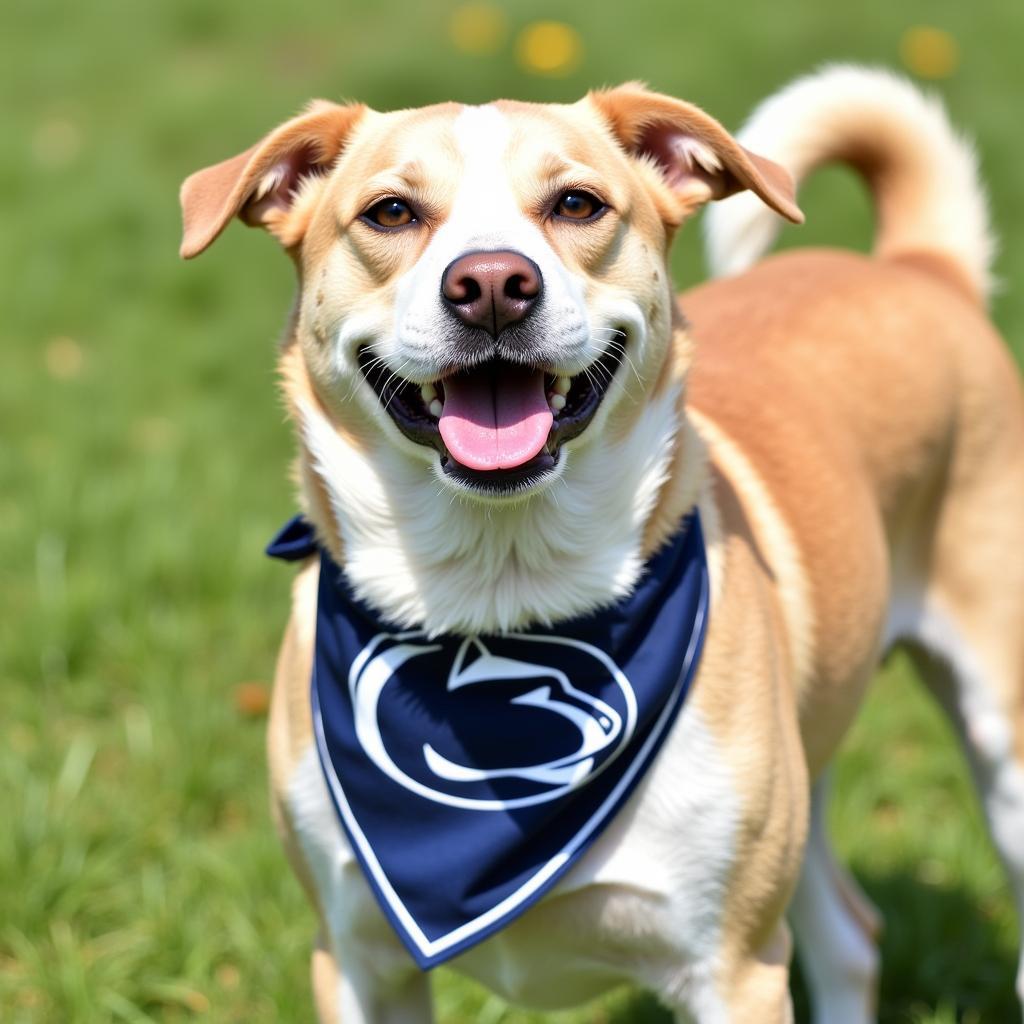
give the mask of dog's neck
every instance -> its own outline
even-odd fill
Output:
[[[631,591],[649,554],[671,533],[695,502],[704,469],[701,446],[684,416],[678,387],[666,387],[646,404],[629,433],[619,444],[583,445],[567,454],[563,480],[513,506],[484,505],[446,493],[419,463],[385,441],[369,452],[345,441],[312,394],[293,403],[301,441],[300,467],[306,508],[357,594],[395,626],[422,628],[429,632],[487,633],[553,622],[607,605]]]

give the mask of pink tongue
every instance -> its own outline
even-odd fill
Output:
[[[496,374],[491,367],[445,379],[443,411],[439,423],[440,433],[451,456],[464,466],[477,471],[515,468],[528,462],[544,448],[554,418],[548,406],[543,372],[522,367],[503,366]]]

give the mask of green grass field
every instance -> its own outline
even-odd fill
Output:
[[[360,98],[381,109],[445,99],[574,99],[587,87],[635,77],[698,102],[732,126],[765,94],[828,58],[900,65],[903,33],[919,23],[945,29],[959,49],[938,86],[959,123],[977,138],[1003,244],[995,318],[1019,355],[1024,334],[1024,193],[1018,185],[1024,142],[1019,129],[1024,5],[875,0],[844,6],[795,1],[684,4],[653,0],[605,6],[521,0],[484,19],[470,54],[452,42],[453,2],[312,2],[260,7],[236,1],[8,0],[0,11],[0,96],[5,127],[0,169],[4,242],[0,258],[0,1020],[14,1024],[97,1024],[108,1021],[300,1022],[313,1019],[306,971],[313,919],[275,841],[267,810],[262,717],[238,709],[236,686],[269,681],[287,599],[289,571],[262,558],[262,544],[294,506],[286,475],[292,445],[274,386],[274,346],[293,288],[287,262],[268,239],[235,226],[198,265],[178,262],[177,186],[188,172],[237,152],[314,95]],[[887,1023],[1010,1022],[1017,931],[1005,886],[948,730],[899,657],[884,672],[840,759],[833,825],[838,845],[887,917],[881,1019]],[[522,1024],[544,1020],[617,1024],[667,1020],[651,1001],[626,993],[573,1015],[543,1018],[512,1010],[441,970],[435,987],[440,1024]],[[869,244],[871,213],[857,186],[839,172],[823,174],[805,193],[808,226],[787,232],[785,242]],[[583,48],[566,77],[550,77],[520,66],[516,41],[523,27],[545,17],[573,25]],[[700,278],[699,232],[692,227],[680,242],[676,271],[681,286]]]

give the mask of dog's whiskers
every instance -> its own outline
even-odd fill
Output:
[[[617,353],[628,365],[639,385],[643,387],[643,381],[635,365],[628,352],[622,331],[613,331],[613,337],[606,344],[606,351]]]
[[[387,379],[382,389],[382,394],[387,395],[384,405],[384,409],[387,410],[392,400],[400,389],[401,385],[396,386],[389,394],[388,389],[392,381],[397,377],[404,380],[403,373],[411,361],[411,358],[407,357],[397,370],[393,371]]]

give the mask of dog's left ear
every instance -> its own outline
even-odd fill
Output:
[[[631,155],[653,160],[680,205],[678,216],[670,218],[677,223],[708,201],[722,198],[748,188],[770,207],[793,223],[803,223],[804,216],[796,204],[793,179],[785,168],[744,148],[714,119],[692,104],[648,90],[639,83],[630,83],[616,88],[591,92],[587,98],[607,123],[623,148]]]

